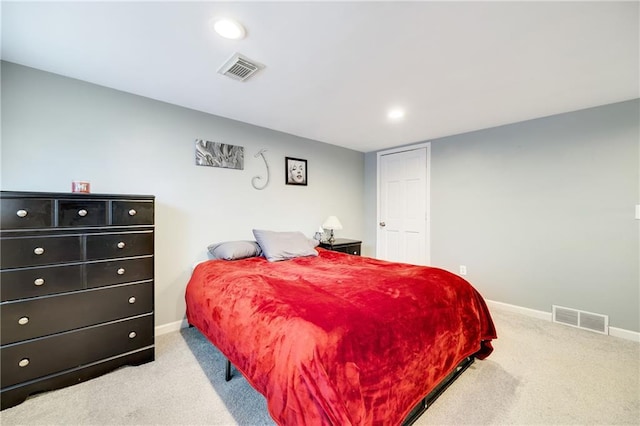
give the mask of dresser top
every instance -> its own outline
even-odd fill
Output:
[[[56,192],[41,192],[19,191],[3,191],[0,191],[0,198],[47,198],[84,199],[88,198],[97,199],[153,199],[156,197],[152,195],[122,194],[110,194],[88,193]]]
[[[328,241],[322,242],[321,241],[320,246],[331,247],[339,247],[357,244],[361,244],[362,242],[361,240],[357,240],[342,238],[336,238],[332,245]]]

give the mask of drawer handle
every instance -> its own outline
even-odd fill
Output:
[[[138,212],[134,209],[130,209],[128,212],[129,215],[131,216],[135,216],[137,213]]]
[[[45,281],[43,278],[38,278],[34,280],[34,285],[39,286],[40,286],[44,285]]]
[[[78,211],[78,215],[82,217],[86,216],[88,213],[88,211],[84,209],[82,209]]]
[[[131,296],[128,300],[129,304],[134,304],[136,302],[136,298],[132,296],[132,298]]]
[[[117,246],[119,249],[123,249],[125,246],[126,245],[125,242],[118,242]]]
[[[28,358],[23,358],[25,359],[21,359],[18,364],[20,367],[24,367],[28,366],[30,362]]]
[[[34,253],[37,255],[41,255],[45,252],[44,248],[40,247],[36,247],[34,250]]]
[[[23,218],[27,216],[28,212],[26,210],[22,209],[21,209],[16,212],[16,213],[18,217]]]
[[[129,333],[128,337],[131,339],[135,338],[137,335],[135,331],[133,331]]]
[[[22,317],[18,320],[18,324],[20,325],[24,325],[28,324],[29,320],[29,318],[25,316],[26,317]]]
[[[117,270],[117,274],[119,275],[123,275],[125,274],[125,270],[124,268],[120,268]]]

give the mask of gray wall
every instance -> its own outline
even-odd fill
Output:
[[[184,289],[195,261],[206,258],[206,246],[212,242],[235,239],[253,239],[251,229],[298,230],[311,237],[328,215],[337,215],[345,228],[336,232],[338,237],[362,238],[364,154],[330,145],[226,119],[2,61],[1,76],[2,104],[1,189],[13,190],[69,192],[72,180],[89,180],[94,193],[156,194],[156,324],[161,325],[181,320],[184,315]],[[245,146],[245,170],[236,170],[194,166],[194,142],[196,138]],[[308,187],[284,185],[284,156],[308,159]],[[265,190],[257,191],[251,185],[251,177],[265,174],[264,162],[253,155],[263,148],[267,149],[266,155],[271,171],[271,181]]]
[[[554,304],[610,315],[610,326],[640,332],[640,222],[634,218],[634,206],[640,202],[640,101],[634,100],[435,140],[431,141],[431,264],[457,273],[460,264],[468,267],[468,279],[488,299],[548,312]],[[375,250],[375,200],[376,152],[366,153],[365,164],[367,225],[365,240]]]
[[[363,239],[363,254],[375,256],[376,204],[376,153],[360,153],[4,62],[2,66],[2,131],[0,187],[4,190],[68,191],[72,180],[89,180],[95,193],[145,193],[157,195],[156,230],[156,324],[161,325],[184,318],[183,294],[193,261],[206,258],[205,246],[213,241],[252,238],[251,229],[300,230],[311,236],[327,215],[336,214],[345,227],[337,236]],[[489,299],[544,311],[557,304],[610,315],[612,326],[640,332],[640,222],[633,218],[633,206],[640,201],[639,128],[640,104],[637,100],[431,141],[432,264],[456,272],[460,263],[468,266],[468,279]],[[244,171],[194,166],[194,139],[198,138],[245,146]],[[284,186],[284,155],[309,160],[309,187]],[[271,183],[263,192],[251,188],[251,177],[265,172],[263,161],[252,156],[264,147],[271,169]]]

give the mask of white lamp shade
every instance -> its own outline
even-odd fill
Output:
[[[324,222],[322,226],[325,229],[335,230],[339,230],[343,229],[342,225],[336,216],[329,216]]]

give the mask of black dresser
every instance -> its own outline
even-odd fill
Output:
[[[124,365],[137,365],[154,360],[154,197],[143,195],[14,192],[2,191],[0,195],[0,356],[1,408],[5,409],[23,401],[31,394],[71,385],[100,375]]]

